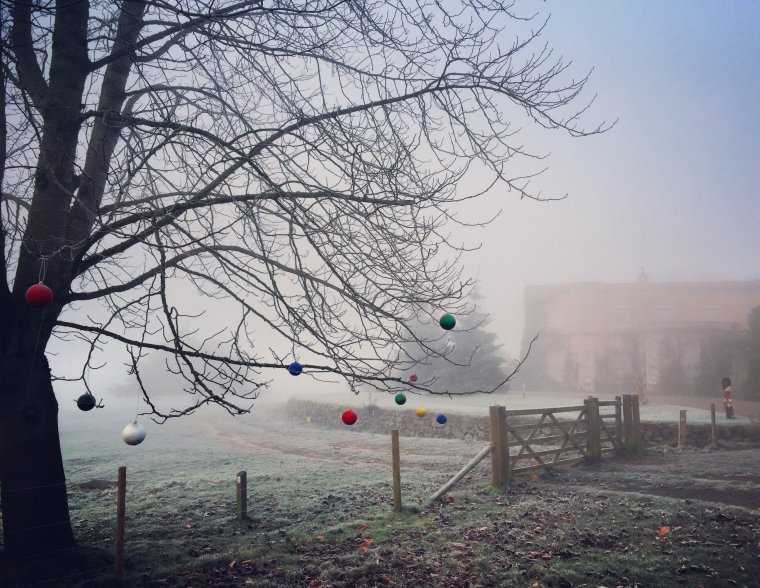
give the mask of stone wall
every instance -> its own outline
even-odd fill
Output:
[[[413,409],[388,410],[374,406],[363,407],[357,410],[358,419],[355,425],[348,427],[341,422],[342,407],[335,405],[292,399],[287,404],[287,410],[290,415],[305,422],[308,417],[312,423],[328,427],[383,434],[389,434],[392,429],[398,429],[401,436],[451,438],[486,442],[490,440],[489,424],[487,411],[482,415],[449,414],[446,425],[438,425],[435,412],[428,412],[425,417],[417,417]],[[677,423],[640,422],[640,429],[644,445],[677,445]],[[716,429],[718,441],[722,445],[736,443],[760,443],[760,425],[719,425]],[[710,442],[710,424],[692,424],[687,426],[687,447],[707,447]],[[534,417],[525,417],[521,422],[532,422]],[[509,419],[513,424],[516,419]]]
[[[387,434],[393,429],[398,429],[400,435],[410,437],[425,437],[454,438],[467,440],[490,441],[490,436],[487,412],[484,416],[472,415],[449,415],[449,420],[444,426],[436,423],[436,413],[428,412],[425,417],[417,417],[413,409],[388,410],[374,406],[363,407],[357,410],[358,420],[353,426],[347,427],[341,420],[342,408],[338,406],[309,401],[291,399],[287,404],[288,414],[306,422],[307,417],[314,423],[334,428],[341,428],[364,432]]]
[[[642,422],[640,426],[642,440],[645,445],[677,445],[678,437],[678,423],[670,423]],[[721,445],[729,445],[733,443],[755,443],[760,442],[760,425],[720,425],[716,426],[717,443]],[[691,424],[687,423],[687,432],[686,447],[708,447],[711,441],[711,429],[708,423]]]

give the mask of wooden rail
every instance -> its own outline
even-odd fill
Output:
[[[536,417],[534,422],[508,423],[509,447],[512,451],[510,457],[510,473],[515,473],[574,463],[584,460],[597,461],[604,455],[621,453],[624,449],[634,450],[639,449],[638,396],[633,395],[626,397],[617,397],[613,400],[601,400],[590,396],[583,405],[530,409],[506,410],[507,417]]]
[[[489,422],[492,441],[485,447],[444,485],[428,499],[426,505],[430,505],[461,479],[490,453],[492,470],[492,486],[500,487],[509,482],[513,474],[545,468],[570,465],[583,461],[600,461],[603,455],[618,454],[625,450],[637,450],[640,446],[638,395],[625,395],[614,400],[602,401],[594,397],[588,397],[583,405],[530,409],[507,410],[502,406],[491,406],[489,410]],[[510,417],[537,417],[534,423],[521,422],[509,423]],[[561,415],[568,418],[557,418]]]
[[[494,447],[494,443],[489,443],[458,472],[427,500],[426,506],[434,502],[458,482],[471,470],[490,453],[491,453]]]

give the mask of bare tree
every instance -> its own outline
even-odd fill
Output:
[[[2,3],[2,237],[0,387],[0,477],[6,553],[23,554],[61,549],[73,544],[58,437],[57,404],[45,351],[51,338],[84,338],[91,347],[83,366],[106,341],[120,342],[130,350],[136,386],[141,386],[140,357],[160,351],[189,391],[187,406],[167,411],[157,407],[146,385],[141,392],[158,421],[213,403],[235,414],[245,412],[270,373],[305,355],[305,373],[330,373],[389,392],[408,385],[392,375],[396,366],[419,359],[405,355],[412,319],[460,307],[469,287],[446,231],[457,203],[496,187],[538,199],[516,162],[540,159],[514,140],[517,127],[528,121],[577,136],[603,131],[603,126],[583,130],[578,120],[588,104],[575,104],[587,78],[573,79],[540,38],[546,23],[521,19],[510,2],[487,0],[433,1],[251,0],[123,0],[7,0]],[[222,328],[185,308],[189,292],[234,304],[238,319]],[[25,291],[41,280],[55,292],[52,304],[40,309],[25,304]],[[264,330],[276,336],[271,350],[254,348],[253,339]],[[477,187],[466,193],[461,180],[478,177]],[[524,32],[506,37],[506,26]]]

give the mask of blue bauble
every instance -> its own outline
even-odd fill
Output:
[[[446,423],[447,422],[447,418],[445,414],[443,413],[441,413],[437,415],[436,420],[438,423],[442,425]]]
[[[303,370],[303,369],[302,365],[298,362],[293,362],[288,366],[288,370],[291,375],[297,376],[301,374]]]

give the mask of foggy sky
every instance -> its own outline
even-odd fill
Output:
[[[462,234],[468,243],[482,243],[482,249],[465,257],[468,273],[479,278],[484,310],[493,317],[488,329],[499,333],[506,354],[517,356],[522,335],[523,293],[527,284],[585,281],[632,282],[644,266],[652,282],[760,279],[760,214],[756,205],[760,168],[760,3],[711,1],[632,2],[553,0],[518,4],[524,14],[528,10],[552,15],[543,38],[556,52],[573,61],[572,72],[579,78],[593,68],[586,95],[598,95],[586,119],[589,126],[618,119],[616,126],[605,134],[580,139],[525,128],[519,140],[538,152],[551,152],[548,171],[534,184],[548,194],[569,194],[562,202],[536,203],[495,189],[485,201],[467,204],[482,209],[482,219],[501,207],[502,215],[488,227]],[[120,352],[114,371],[123,372],[124,352]],[[68,360],[65,352],[52,362]]]
[[[572,140],[554,133],[540,135],[532,147],[551,152],[550,169],[538,184],[548,192],[569,195],[562,202],[544,203],[517,200],[511,195],[495,194],[504,212],[498,220],[471,241],[482,241],[484,247],[468,261],[478,268],[486,309],[492,316],[491,329],[499,332],[507,350],[517,354],[522,333],[523,290],[526,284],[583,281],[632,282],[644,266],[651,282],[760,279],[760,213],[757,205],[760,180],[760,3],[748,1],[601,2],[557,0],[530,5],[552,16],[544,40],[572,62],[576,76],[594,68],[588,87],[598,97],[587,118],[591,123],[620,119],[607,134]]]

